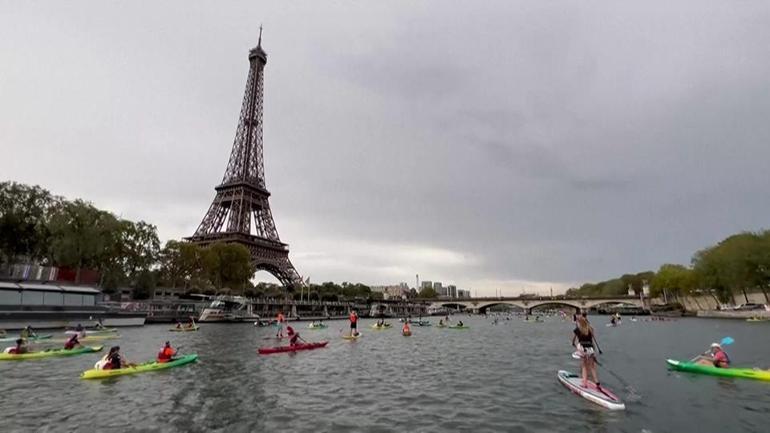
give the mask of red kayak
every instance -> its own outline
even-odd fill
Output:
[[[291,345],[287,346],[269,347],[259,348],[258,353],[263,355],[270,354],[299,351],[306,350],[311,350],[325,347],[328,343],[328,341],[324,341],[320,342],[308,343],[303,344],[299,344],[292,346]]]

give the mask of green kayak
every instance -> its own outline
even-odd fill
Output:
[[[45,340],[49,339],[53,336],[51,335],[43,335],[39,336],[31,337],[24,339],[28,342],[35,342],[41,340]],[[20,338],[22,337],[18,336],[14,336],[12,337],[6,337],[0,338],[0,342],[9,342],[14,343]]]
[[[717,376],[742,378],[758,380],[770,381],[770,370],[763,370],[748,368],[720,368],[693,363],[684,361],[680,361],[668,359],[667,363],[671,369],[691,373]]]
[[[80,377],[82,379],[99,379],[125,375],[135,374],[166,369],[181,366],[196,361],[199,355],[195,354],[189,354],[165,363],[160,363],[156,361],[151,361],[131,367],[113,370],[103,370],[93,369],[83,372]]]
[[[0,353],[0,360],[26,360],[39,359],[51,357],[55,357],[70,356],[88,353],[98,352],[102,350],[103,346],[90,347],[84,346],[85,347],[75,348],[70,350],[62,349],[54,349],[42,351],[31,352],[20,354]]]

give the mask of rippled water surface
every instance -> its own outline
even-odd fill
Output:
[[[601,381],[626,400],[627,411],[611,413],[568,392],[556,380],[557,369],[578,370],[577,362],[570,358],[571,323],[553,319],[534,325],[515,318],[493,326],[488,318],[462,318],[472,329],[464,331],[414,326],[412,338],[402,337],[397,329],[375,331],[368,328],[372,321],[363,321],[364,337],[351,343],[340,338],[345,322],[330,322],[329,329],[317,331],[302,329],[306,324],[296,325],[308,340],[331,340],[327,348],[308,352],[262,356],[256,354],[256,347],[275,345],[275,341],[263,340],[274,332],[274,328],[256,328],[248,324],[203,324],[199,333],[170,333],[167,326],[156,325],[122,330],[119,344],[131,362],[152,359],[163,341],[170,340],[185,353],[199,353],[199,362],[185,367],[100,381],[82,381],[77,376],[99,359],[96,354],[36,361],[0,362],[0,431],[191,431],[254,432],[258,431],[381,432],[563,432],[770,432],[770,383],[667,372],[665,358],[685,359],[705,349],[710,343],[728,335],[737,340],[728,350],[736,365],[770,367],[770,324],[691,319],[668,322],[625,322],[619,328],[604,328],[605,317],[592,317],[603,351],[602,363],[631,386],[633,393],[606,370],[600,370]]]

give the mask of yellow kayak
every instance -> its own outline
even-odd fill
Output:
[[[69,350],[63,349],[55,349],[31,352],[20,354],[0,353],[0,360],[27,360],[40,359],[52,357],[72,356],[81,354],[98,352],[102,350],[103,346],[97,346],[93,347],[83,346],[85,347],[74,348]]]
[[[80,379],[100,379],[124,375],[128,375],[172,368],[194,362],[198,358],[197,354],[191,354],[185,355],[165,363],[160,363],[156,361],[151,361],[131,367],[116,369],[101,370],[95,369],[88,370],[82,373]]]
[[[196,325],[195,327],[184,326],[180,328],[170,328],[169,331],[176,332],[190,332],[199,330],[200,327]]]
[[[89,342],[93,342],[120,338],[120,335],[110,333],[112,334],[98,335],[88,335],[83,338],[79,338],[80,343]],[[51,340],[39,341],[39,343],[64,343],[69,339],[49,339]]]

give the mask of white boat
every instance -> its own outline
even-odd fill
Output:
[[[246,298],[239,296],[220,296],[213,300],[211,304],[203,310],[198,320],[200,322],[254,322],[260,320],[260,316],[254,313],[253,308],[253,303]]]

